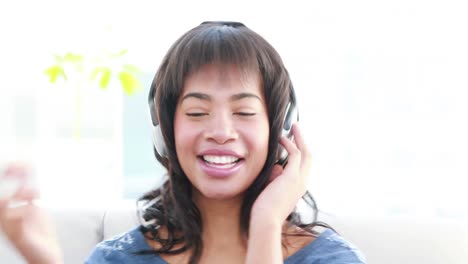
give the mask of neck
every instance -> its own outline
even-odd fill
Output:
[[[206,247],[215,248],[232,247],[232,245],[246,245],[246,237],[242,233],[240,227],[240,214],[242,202],[243,201],[242,197],[233,197],[235,198],[221,200],[211,199],[204,197],[198,193],[199,194],[194,194],[194,200],[200,210],[203,226],[202,239]]]

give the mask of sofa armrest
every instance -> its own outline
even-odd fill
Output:
[[[61,209],[56,209],[51,211],[57,230],[58,240],[63,251],[65,263],[69,264],[82,264],[89,255],[97,243],[103,240],[103,231],[102,226],[104,210],[100,209],[91,209],[87,208],[79,209]]]

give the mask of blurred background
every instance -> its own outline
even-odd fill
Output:
[[[242,22],[267,39],[280,53],[292,77],[298,95],[301,124],[314,157],[310,188],[322,211],[333,214],[384,216],[393,215],[447,218],[468,218],[468,194],[466,187],[468,148],[468,71],[467,6],[461,1],[424,1],[420,0],[374,1],[237,1],[224,4],[214,1],[9,1],[0,3],[0,163],[15,159],[27,160],[34,165],[45,202],[62,206],[81,205],[90,206],[123,198],[134,199],[160,183],[164,172],[153,157],[147,102],[149,86],[163,56],[173,42],[186,31],[207,20],[233,20]]]

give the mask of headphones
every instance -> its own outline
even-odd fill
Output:
[[[149,94],[148,99],[150,117],[152,129],[152,139],[154,147],[158,154],[163,158],[167,158],[168,154],[167,148],[165,144],[161,129],[156,113],[156,106],[154,100],[155,91],[156,89],[152,87]],[[292,124],[298,120],[298,112],[296,104],[294,100],[293,100],[288,103],[286,108],[286,112],[282,127],[281,136],[285,136],[291,139],[293,138],[291,132]],[[287,162],[288,158],[288,154],[286,150],[280,145],[276,156],[276,163],[284,166]]]
[[[168,154],[167,150],[162,133],[158,118],[156,112],[156,105],[154,101],[155,97],[156,89],[152,84],[152,86],[149,93],[148,100],[150,117],[152,130],[152,139],[153,145],[155,149],[159,155],[160,156],[166,159]]]
[[[286,111],[285,117],[283,122],[281,134],[281,137],[286,137],[292,140],[293,140],[293,137],[291,129],[294,122],[297,122],[299,119],[297,107],[295,101],[290,101],[287,106]],[[276,157],[275,163],[280,165],[284,167],[286,164],[288,160],[288,154],[287,152],[282,145],[278,145],[278,151]]]

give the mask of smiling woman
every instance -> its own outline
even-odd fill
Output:
[[[216,263],[230,261],[234,263],[283,263],[313,263],[317,261],[352,261],[363,263],[362,255],[330,229],[322,233],[316,230],[317,226],[329,227],[316,221],[309,223],[303,222],[294,208],[301,195],[310,205],[314,215],[316,207],[307,190],[306,181],[310,165],[310,155],[297,125],[292,128],[294,142],[280,136],[289,104],[296,101],[289,75],[276,51],[263,38],[238,22],[207,22],[189,31],[176,41],[164,58],[151,86],[149,101],[154,129],[154,141],[156,158],[167,168],[168,179],[162,186],[149,192],[140,199],[147,203],[142,217],[148,222],[120,237],[101,243],[91,255],[89,263],[113,261],[130,262],[145,258],[156,263]],[[278,140],[289,154],[287,165],[283,167],[277,164]],[[130,237],[134,244],[119,253],[107,251]],[[313,249],[323,244],[324,249]]]
[[[311,155],[297,124],[291,125],[290,109],[295,109],[296,99],[291,79],[278,53],[265,39],[239,22],[205,22],[186,33],[175,42],[163,60],[154,78],[149,95],[150,112],[154,128],[154,153],[167,172],[167,180],[161,186],[150,191],[141,197],[142,223],[121,235],[99,243],[85,262],[91,264],[120,263],[277,263],[366,263],[358,249],[337,234],[329,225],[316,221],[317,207],[306,187],[311,165]],[[31,215],[30,207],[12,208],[8,206],[9,200],[0,200],[0,223],[8,237],[29,262],[61,263],[60,254],[49,226],[40,213]],[[304,221],[294,207],[302,197],[314,217],[310,222]],[[288,153],[286,163],[279,162],[280,145]],[[20,191],[14,198],[30,201],[34,196],[22,196]],[[43,238],[48,238],[51,244],[40,247]],[[30,221],[28,225],[22,225],[18,218],[24,218]],[[292,138],[282,135],[286,129]]]
[[[2,74],[2,94],[0,98],[0,159],[7,160],[15,150],[23,149],[26,157],[36,157],[43,200],[68,208],[74,205],[89,207],[126,198],[135,199],[163,177],[166,169],[154,160],[148,123],[144,94],[121,100],[121,94],[102,93],[98,88],[86,94],[91,106],[85,115],[85,137],[91,136],[93,140],[82,140],[79,145],[69,144],[66,137],[71,129],[74,94],[68,89],[49,89],[42,73],[53,53],[95,51],[97,47],[112,51],[128,46],[130,59],[148,74],[145,85],[148,89],[155,72],[155,62],[161,61],[167,49],[189,26],[209,18],[241,19],[260,32],[279,51],[291,75],[301,112],[301,131],[314,155],[309,188],[319,203],[322,215],[350,216],[358,218],[419,217],[426,219],[468,219],[468,193],[465,189],[468,172],[468,126],[464,125],[468,110],[467,98],[468,40],[462,33],[468,23],[467,6],[460,1],[445,1],[443,6],[437,1],[410,0],[400,1],[286,1],[274,2],[240,0],[227,6],[211,0],[186,2],[174,1],[66,1],[40,1],[19,1],[4,1],[0,8],[0,26],[3,37],[0,52],[0,67]],[[247,158],[234,153],[196,153],[199,161],[209,169],[229,168],[228,161],[248,162]],[[170,187],[165,188],[166,194],[158,196],[169,202],[163,215],[187,201],[171,201]],[[256,67],[238,67],[245,82],[248,78],[244,71],[263,77],[261,70],[266,70],[267,64]],[[177,78],[182,75],[183,64],[169,78],[181,87],[171,86],[179,96],[183,87]],[[115,31],[111,38],[105,38],[102,30],[110,25]],[[171,222],[175,214],[167,217],[175,231],[183,224],[179,221]],[[390,260],[377,253],[373,262],[380,263]],[[181,177],[165,184],[176,186],[185,179]],[[167,140],[176,132],[163,129]],[[178,101],[166,104],[174,112]],[[174,169],[174,165],[162,157],[161,162]],[[191,54],[200,55],[203,50],[196,47]],[[188,193],[187,188],[179,189],[177,193]],[[197,150],[197,145],[181,147]],[[163,123],[174,123],[172,116]],[[168,143],[171,149],[175,149],[175,143]],[[265,104],[272,100],[265,95]],[[181,238],[174,230],[174,238]],[[377,245],[373,239],[368,245]],[[195,209],[186,214],[196,214]]]

